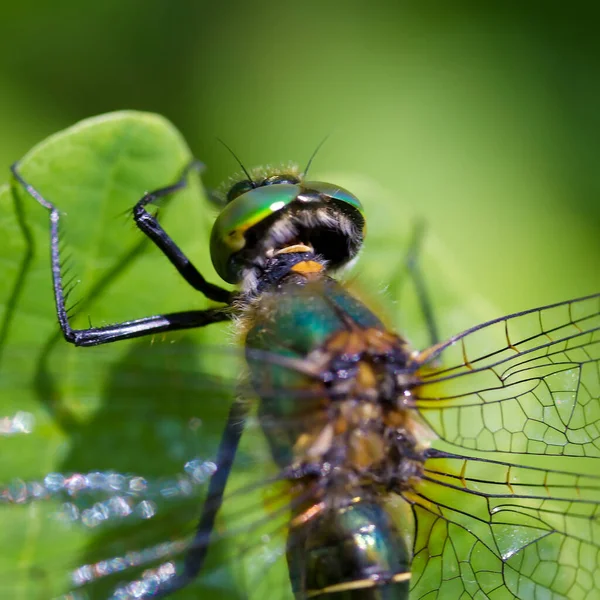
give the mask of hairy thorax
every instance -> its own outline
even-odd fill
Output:
[[[426,425],[420,420],[413,406],[411,391],[415,381],[410,372],[410,356],[402,339],[384,330],[373,328],[360,329],[356,327],[333,335],[322,348],[308,355],[307,361],[315,361],[327,376],[323,386],[324,396],[319,419],[315,419],[311,429],[300,434],[293,447],[294,463],[299,464],[318,464],[323,466],[332,486],[347,488],[341,493],[350,493],[352,488],[381,487],[388,491],[400,491],[411,487],[411,480],[420,475],[423,462],[423,452],[428,446],[432,436]]]
[[[297,477],[299,482],[317,479],[328,497],[356,495],[366,488],[400,491],[411,487],[411,480],[420,475],[426,449],[433,436],[414,408],[411,392],[417,381],[410,351],[406,342],[391,332],[362,304],[350,296],[338,283],[312,268],[308,269],[291,269],[273,292],[265,291],[258,302],[249,302],[244,323],[247,328],[246,343],[252,382],[259,397],[259,417],[275,461]],[[307,260],[301,264],[313,265],[315,261]],[[256,356],[255,349],[268,354]]]

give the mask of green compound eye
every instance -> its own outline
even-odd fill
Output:
[[[329,206],[334,215],[339,214],[349,219],[360,233],[359,239],[351,240],[346,246],[348,256],[336,257],[332,262],[342,264],[357,253],[364,233],[364,215],[363,208],[359,200],[344,188],[323,182],[305,182],[298,184],[270,181],[237,196],[225,207],[218,217],[212,229],[210,247],[212,262],[217,272],[222,279],[230,283],[238,283],[240,279],[240,268],[236,267],[232,258],[244,249],[252,251],[247,246],[247,232],[268,218],[294,203],[305,212],[311,210],[310,204],[314,203],[315,211],[324,206]],[[312,237],[308,231],[307,241]]]
[[[257,187],[251,181],[247,180],[242,180],[233,185],[230,189],[227,194],[227,203],[229,203],[241,195]]]
[[[236,283],[240,280],[238,273],[231,269],[230,258],[245,247],[246,243],[245,235],[247,230],[259,223],[269,216],[281,210],[296,199],[300,191],[300,186],[289,184],[278,184],[255,188],[237,197],[226,206],[215,221],[211,234],[210,249],[212,261],[216,271],[222,279],[230,283]]]
[[[337,202],[340,207],[344,209],[344,205],[349,205],[345,208],[352,208],[359,212],[364,221],[364,209],[357,197],[347,190],[339,186],[324,182],[303,182],[302,187],[308,190],[315,190],[322,196],[328,197]]]

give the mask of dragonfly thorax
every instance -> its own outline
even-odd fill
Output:
[[[418,475],[430,436],[423,437],[423,427],[411,403],[410,389],[416,381],[410,352],[405,340],[387,330],[361,303],[348,304],[349,299],[336,282],[322,273],[303,273],[293,269],[309,262],[302,252],[279,255],[279,259],[296,261],[279,282],[266,288],[256,303],[248,308],[248,323],[252,323],[246,339],[251,377],[261,401],[259,407],[260,417],[275,460],[283,466],[293,464],[297,472],[319,473],[323,485],[337,487],[336,480],[344,481],[346,497],[359,492],[364,485],[374,485],[389,489],[404,489],[410,486],[411,478]],[[284,358],[277,364],[251,358],[252,347],[289,356],[289,368]],[[301,331],[296,326],[296,322],[310,319]],[[295,339],[288,336],[293,327]]]
[[[424,426],[415,413],[410,394],[411,367],[405,341],[393,334],[377,328],[354,328],[332,335],[323,348],[308,355],[307,362],[314,361],[316,369],[321,369],[325,383],[323,387],[322,420],[316,419],[312,429],[301,434],[293,447],[295,463],[317,462],[326,466],[324,476],[333,479],[340,477],[350,488],[366,486],[381,486],[386,489],[402,490],[410,487],[412,478],[419,476],[431,435],[425,435]],[[354,491],[350,489],[345,492],[351,495]]]

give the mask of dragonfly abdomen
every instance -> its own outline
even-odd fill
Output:
[[[347,505],[327,509],[315,517],[291,529],[287,545],[287,556],[291,582],[295,596],[300,599],[317,598],[321,600],[407,600],[409,595],[411,554],[405,540],[399,533],[385,509],[376,501],[364,498],[347,499]]]

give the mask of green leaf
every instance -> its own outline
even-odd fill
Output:
[[[13,499],[25,491],[20,481],[41,481],[46,475],[114,471],[124,474],[140,474],[147,478],[174,477],[189,457],[213,455],[229,401],[211,402],[202,408],[202,433],[188,425],[198,407],[198,373],[205,371],[195,345],[222,339],[224,326],[212,326],[211,330],[121,343],[104,348],[73,348],[60,337],[52,295],[49,256],[49,221],[47,212],[15,182],[0,189],[2,243],[0,250],[3,277],[0,281],[0,387],[2,416],[11,417],[20,411],[33,415],[35,423],[33,435],[14,435],[2,440],[3,457],[0,480],[11,485]],[[74,326],[100,325],[164,312],[209,306],[207,301],[183,281],[157,249],[146,241],[133,224],[130,209],[146,191],[174,183],[192,155],[178,132],[165,119],[149,113],[119,112],[84,121],[51,137],[33,149],[18,164],[23,177],[61,210],[61,235],[68,257],[64,266],[79,282],[69,303],[80,300]],[[5,549],[0,560],[0,593],[5,598],[51,597],[67,591],[71,585],[66,579],[67,567],[120,555],[127,549],[110,530],[77,526],[68,528],[55,517],[65,498],[7,506],[0,513]],[[193,176],[187,189],[161,205],[161,222],[209,280],[218,281],[208,257],[208,236],[214,215]],[[130,546],[141,549],[190,528],[201,506],[198,499],[181,503],[181,524],[154,525],[137,522],[126,536]]]

